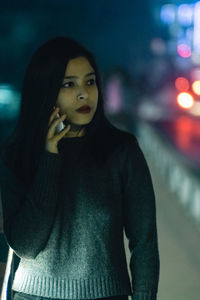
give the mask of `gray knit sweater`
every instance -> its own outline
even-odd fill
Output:
[[[129,141],[117,147],[110,158],[100,168],[94,159],[81,150],[87,137],[65,138],[63,144],[63,152],[58,154],[51,153],[44,150],[40,158],[40,163],[29,191],[25,193],[23,183],[4,165],[1,180],[1,194],[3,206],[4,224],[4,231],[9,245],[21,259],[14,278],[12,289],[16,291],[43,297],[66,299],[90,299],[122,295],[132,295],[132,300],[156,300],[160,267],[157,236],[155,199],[150,172],[140,147],[130,133]],[[130,269],[132,276],[132,283],[129,277],[127,268],[123,238],[123,229],[129,241],[129,248],[131,252]]]

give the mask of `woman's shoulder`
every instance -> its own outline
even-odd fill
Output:
[[[129,146],[135,147],[133,146],[137,147],[138,143],[138,140],[135,134],[127,131],[123,129],[121,129],[110,123],[109,127],[108,138],[113,141],[120,146],[125,147],[131,147]]]
[[[130,170],[132,173],[132,170],[136,170],[138,168],[143,171],[149,173],[149,169],[148,164],[146,160],[145,155],[135,134],[129,132],[122,129],[120,129],[114,126],[112,126],[113,137],[114,136],[115,136],[115,140],[118,140],[118,147],[116,147],[114,152],[117,153],[117,157],[119,164],[121,161],[122,165],[122,170],[124,170],[124,166]]]
[[[100,132],[100,136],[101,137],[96,140],[92,140],[92,149],[95,147],[94,155],[97,155],[98,160],[100,156],[104,162],[105,158],[107,160],[113,157],[113,158],[121,161],[122,160],[127,156],[127,149],[133,148],[137,148],[137,144],[138,144],[136,136],[132,133],[129,132],[114,125],[107,120],[104,125],[104,129]]]

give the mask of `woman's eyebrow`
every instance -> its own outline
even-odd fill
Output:
[[[65,76],[64,79],[66,79],[79,78],[77,76]],[[95,75],[95,72],[91,72],[85,75],[85,77],[87,77],[91,75]]]

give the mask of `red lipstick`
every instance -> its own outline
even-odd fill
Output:
[[[82,106],[75,110],[78,112],[83,113],[89,113],[91,109],[90,106],[86,105]]]

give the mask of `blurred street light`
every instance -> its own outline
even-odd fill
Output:
[[[179,104],[182,108],[187,109],[192,107],[194,103],[194,99],[193,99],[192,95],[191,95],[188,93],[183,92],[183,93],[178,94],[177,99],[178,104]]]

